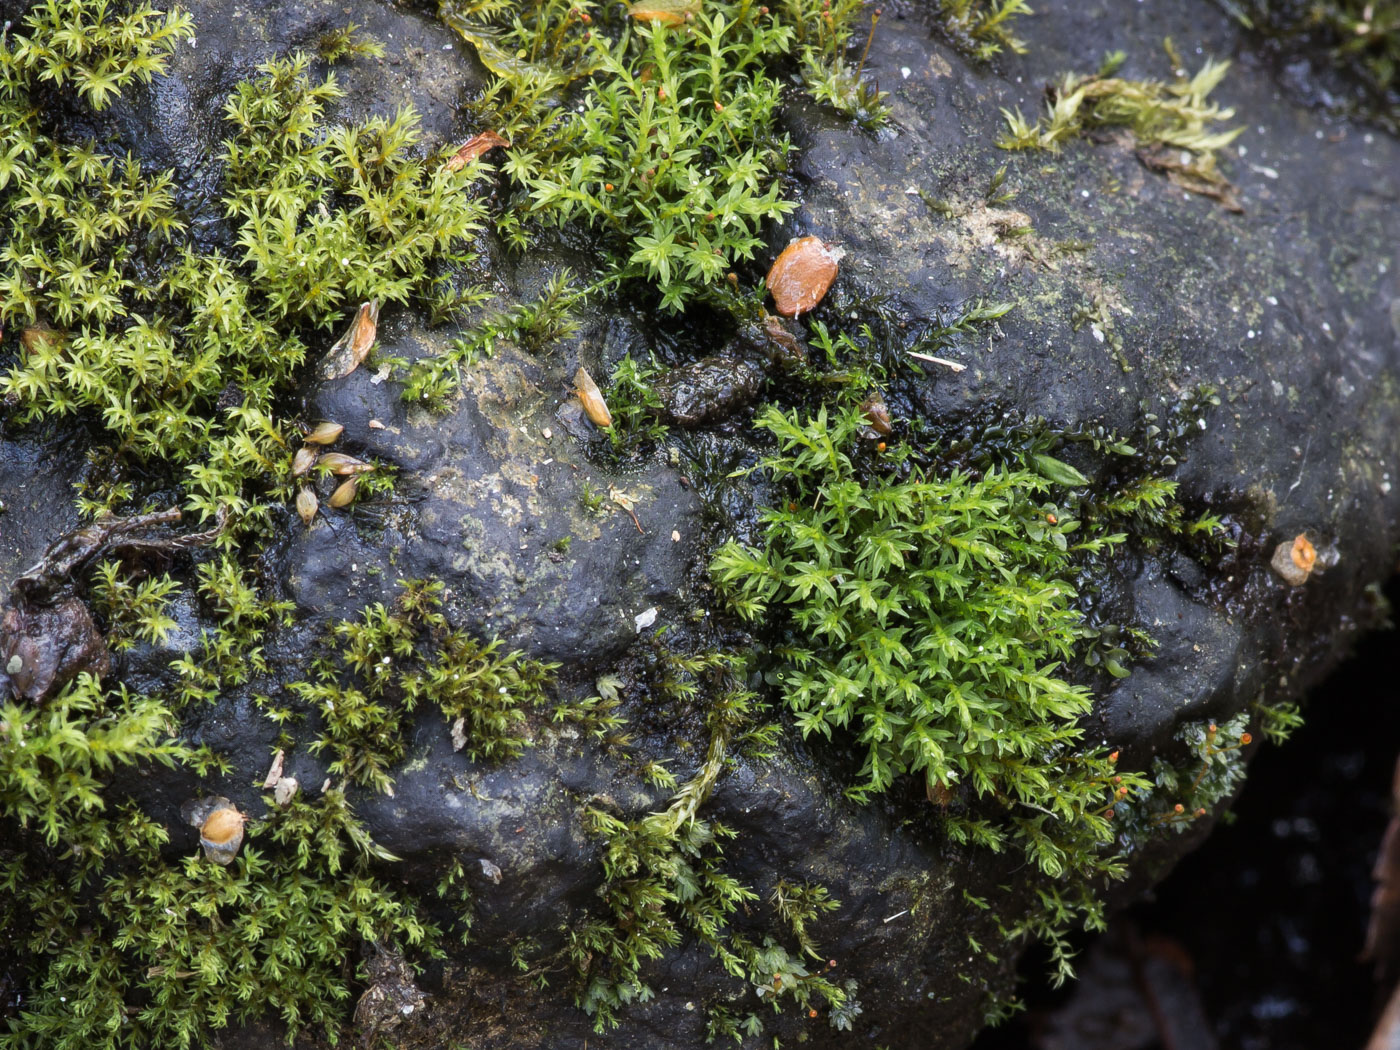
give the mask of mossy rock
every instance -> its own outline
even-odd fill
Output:
[[[967,371],[894,372],[885,392],[892,414],[952,443],[1009,414],[1130,434],[1202,382],[1218,389],[1222,405],[1204,410],[1174,474],[1187,509],[1226,514],[1239,546],[1205,566],[1172,542],[1135,550],[1095,599],[1156,637],[1160,650],[1105,693],[1086,727],[1132,770],[1187,759],[1171,742],[1184,725],[1295,697],[1338,661],[1375,613],[1367,588],[1391,573],[1400,506],[1391,475],[1400,463],[1400,259],[1400,144],[1382,131],[1338,123],[1279,99],[1270,76],[1243,57],[1218,92],[1248,130],[1222,157],[1245,209],[1234,215],[1145,169],[1124,137],[1071,143],[1058,155],[1000,153],[1001,108],[1037,111],[1043,83],[1063,71],[1093,69],[1108,46],[1128,50],[1131,75],[1161,75],[1160,37],[1222,56],[1242,47],[1235,26],[1204,0],[1167,12],[1111,3],[1043,11],[1017,25],[1031,52],[979,67],[937,42],[919,18],[884,16],[865,62],[890,94],[891,125],[872,137],[810,103],[788,107],[801,205],[769,238],[774,254],[791,236],[812,233],[846,248],[837,285],[814,317],[835,326],[880,294],[907,333],[942,321],[976,298],[1015,304],[991,332],[950,350]],[[171,831],[170,858],[195,851],[198,835],[177,818],[186,798],[216,791],[260,815],[260,783],[280,731],[260,713],[254,693],[299,681],[325,628],[399,592],[398,578],[441,579],[450,624],[560,663],[560,698],[583,699],[609,671],[637,681],[659,627],[683,639],[693,622],[723,613],[703,574],[711,545],[751,523],[759,493],[722,475],[754,457],[745,412],[673,441],[653,443],[624,467],[577,410],[571,379],[580,363],[605,375],[625,353],[676,364],[715,355],[729,330],[712,320],[653,325],[646,298],[592,307],[580,333],[533,355],[511,345],[467,369],[461,395],[437,415],[402,400],[402,385],[366,366],[339,380],[307,380],[291,403],[302,416],[344,424],[344,448],[398,469],[395,494],[303,525],[288,511],[259,568],[297,608],[296,625],[267,632],[267,679],[188,710],[182,732],[225,753],[232,770],[221,779],[159,768],[115,782]],[[619,1027],[600,1034],[573,1002],[572,975],[550,963],[521,976],[513,958],[550,959],[597,905],[602,848],[579,821],[588,806],[634,816],[666,807],[668,793],[644,782],[632,758],[532,712],[533,749],[505,764],[470,763],[436,711],[410,719],[392,796],[354,794],[369,835],[400,859],[377,870],[427,901],[446,867],[461,863],[475,903],[475,939],[424,974],[430,1008],[392,1034],[401,1046],[695,1048],[717,1009],[756,1016],[787,1045],[840,1046],[852,1038],[820,1016],[773,1014],[756,986],[726,974],[692,938],[641,970],[655,997],[624,1010]],[[842,902],[814,934],[822,951],[812,970],[858,983],[854,1037],[877,1046],[963,1047],[1010,988],[1023,937],[1002,935],[1037,905],[1020,858],[949,844],[921,787],[858,806],[844,795],[857,761],[843,748],[785,733],[766,756],[731,754],[703,815],[738,832],[725,846],[725,870],[766,897],[781,879],[820,883]],[[467,44],[421,12],[378,3],[260,7],[198,3],[199,48],[180,50],[167,78],[121,102],[102,125],[154,166],[174,166],[200,238],[225,240],[213,167],[223,97],[260,62],[353,19],[386,46],[385,60],[355,59],[342,77],[345,115],[387,114],[413,101],[434,147],[473,132],[457,106],[484,81]],[[636,696],[625,705],[644,750],[686,782],[704,763],[701,719],[660,713]],[[62,491],[52,478],[0,518],[7,567],[18,570],[56,534]],[[498,302],[530,299],[544,272],[581,259],[562,247],[524,261],[487,242]],[[380,353],[412,359],[444,351],[459,328],[430,329],[412,310],[385,311]],[[1205,820],[1134,853],[1119,898],[1151,882],[1208,829]],[[1296,589],[1268,567],[1275,545],[1302,532],[1337,561]],[[189,645],[209,610],[182,609],[179,634],[124,658],[127,673],[156,690],[162,658]],[[61,440],[29,433],[0,447],[6,464],[68,462]],[[327,761],[298,749],[285,768],[314,796]],[[280,1033],[256,1025],[220,1035],[226,1047],[282,1046]],[[607,496],[598,514],[583,501],[583,483]],[[1103,464],[1086,452],[1075,464],[1096,481]]]

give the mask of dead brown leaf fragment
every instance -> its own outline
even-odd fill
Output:
[[[1241,214],[1244,209],[1239,199],[1236,187],[1217,170],[1213,154],[1200,155],[1165,144],[1139,148],[1136,153],[1141,163],[1150,170],[1166,175],[1169,182],[1189,192],[1215,200],[1228,211]]]
[[[457,171],[478,158],[491,149],[499,147],[508,149],[510,142],[493,130],[487,130],[474,135],[455,152],[445,163],[444,167],[450,171]]]
[[[318,375],[322,380],[329,381],[348,376],[365,360],[376,339],[379,308],[377,300],[361,304],[347,331],[331,347],[322,360],[318,369]]]
[[[777,313],[786,317],[796,317],[813,309],[824,297],[837,275],[839,261],[844,253],[841,249],[830,246],[814,235],[792,240],[772,264],[766,279],[767,286],[773,297]]]
[[[264,789],[272,789],[283,774],[285,755],[284,749],[279,748],[276,752],[270,767],[262,785]]]

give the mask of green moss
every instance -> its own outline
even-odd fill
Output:
[[[7,48],[5,65],[27,79],[60,87],[71,86],[93,109],[102,110],[132,82],[150,83],[151,77],[163,71],[165,60],[181,42],[194,37],[191,15],[177,8],[163,13],[150,3],[114,4],[106,0],[46,0],[30,9],[15,32],[13,49]],[[11,158],[19,144],[10,140]]]
[[[1221,108],[1207,98],[1227,73],[1230,62],[1208,60],[1192,78],[1179,71],[1171,83],[1152,80],[1131,80],[1113,75],[1126,58],[1122,51],[1109,54],[1094,75],[1067,74],[1050,90],[1045,115],[1033,125],[1017,112],[1002,111],[1009,128],[997,144],[1004,149],[1036,149],[1057,151],[1062,143],[1094,127],[1126,127],[1146,151],[1170,146],[1176,156],[1139,153],[1147,164],[1165,172],[1186,189],[1216,197],[1235,208],[1228,181],[1218,170],[1216,153],[1240,134],[1243,129],[1217,130],[1213,125],[1233,118],[1233,110]],[[1168,40],[1165,45],[1174,70],[1182,71],[1184,65]],[[1190,160],[1180,160],[1182,151]]]
[[[358,620],[343,620],[333,628],[335,645],[313,663],[310,679],[290,684],[290,691],[319,715],[323,728],[310,750],[331,755],[329,771],[352,782],[391,792],[389,769],[404,756],[403,722],[421,704],[432,704],[449,724],[455,745],[473,761],[495,761],[518,756],[529,742],[525,724],[528,710],[546,702],[545,686],[556,666],[527,659],[521,651],[499,654],[500,641],[481,643],[462,630],[449,630],[440,609],[442,582],[400,581],[404,589],[392,609],[378,602],[366,609]]]
[[[853,405],[808,416],[769,408],[755,422],[778,439],[779,450],[761,462],[785,504],[763,511],[763,548],[726,544],[711,565],[718,587],[741,618],[759,621],[780,610],[791,629],[780,650],[780,692],[804,735],[850,734],[865,757],[859,780],[848,792],[862,801],[889,789],[898,777],[913,773],[933,800],[957,806],[945,822],[951,836],[999,849],[1014,843],[1049,876],[1098,870],[1114,832],[1103,811],[1112,803],[1114,770],[1103,751],[1082,747],[1079,721],[1093,703],[1089,689],[1066,681],[1062,667],[1073,660],[1084,630],[1069,580],[1076,558],[1107,553],[1126,536],[1083,525],[1059,502],[1072,468],[1042,453],[1034,463],[1004,463],[978,473],[936,476],[909,447],[879,453],[861,435],[867,424],[863,409]],[[1002,814],[998,824],[974,812],[982,801]]]
[[[1400,3],[1395,0],[1220,0],[1221,5],[1247,27],[1259,29],[1274,37],[1315,36],[1328,49],[1335,64],[1353,73],[1360,74],[1377,93],[1382,104],[1400,85]]]
[[[594,805],[585,811],[585,824],[604,844],[601,912],[570,926],[565,954],[578,976],[577,1004],[594,1017],[599,1032],[619,1023],[622,1008],[653,995],[642,976],[643,968],[691,935],[712,954],[725,970],[778,1012],[789,1000],[808,1012],[825,1005],[829,1024],[847,1030],[859,1010],[853,981],[840,986],[821,972],[809,971],[802,956],[819,957],[811,927],[821,914],[840,906],[823,887],[779,880],[771,897],[776,927],[785,927],[799,948],[792,954],[771,933],[754,936],[734,928],[736,919],[758,907],[759,893],[724,872],[722,843],[736,834],[722,824],[701,819],[699,812],[725,767],[727,756],[744,738],[771,741],[772,728],[751,725],[758,710],[756,695],[741,686],[744,662],[733,654],[714,652],[688,656],[661,647],[652,690],[676,703],[702,698],[708,743],[698,772],[679,789],[664,809],[630,821]],[[726,1007],[711,1012],[710,1038],[737,1033]],[[757,1018],[745,1027],[762,1030]]]
[[[357,974],[348,964],[358,944],[430,947],[438,932],[368,870],[370,858],[392,859],[369,840],[337,790],[329,791],[314,803],[295,800],[251,825],[239,857],[226,869],[195,853],[176,861],[162,857],[167,830],[129,806],[114,814],[72,821],[62,837],[71,848],[64,854],[30,843],[22,854],[0,853],[0,882],[19,904],[4,915],[7,931],[36,973],[24,1007],[0,1042],[8,1050],[64,1050],[156,1046],[209,1046],[212,1033],[237,1021],[273,1015],[294,1034],[311,1027],[334,1039],[341,1032]]]
[[[420,134],[412,111],[354,126],[330,127],[322,119],[322,106],[339,94],[332,77],[313,82],[304,55],[271,61],[254,81],[240,85],[226,107],[224,206],[238,233],[239,258],[182,248],[183,222],[175,207],[171,175],[145,173],[134,159],[106,157],[91,143],[72,145],[46,132],[36,98],[47,81],[75,86],[100,107],[122,85],[159,71],[166,54],[191,31],[188,16],[83,0],[50,1],[25,19],[29,34],[0,39],[0,131],[8,145],[0,161],[0,209],[13,218],[0,257],[0,321],[18,336],[18,361],[0,381],[0,390],[18,402],[20,421],[80,413],[98,424],[111,444],[97,449],[107,481],[83,491],[82,509],[97,515],[174,481],[188,508],[207,520],[223,507],[236,522],[219,541],[227,547],[270,524],[272,503],[289,498],[290,439],[273,407],[309,354],[307,329],[333,325],[359,300],[421,301],[447,311],[473,299],[472,291],[453,290],[442,268],[471,261],[464,244],[477,229],[482,207],[468,188],[479,166],[453,169],[414,155]]]
[[[953,42],[967,55],[986,61],[1005,49],[1020,54],[1026,53],[1026,44],[1012,33],[1011,27],[1017,17],[1033,13],[1026,0],[940,0],[940,11],[943,28]]]

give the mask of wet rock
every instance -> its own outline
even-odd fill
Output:
[[[577,403],[563,353],[538,358],[505,348],[466,374],[462,397],[445,416],[405,406],[399,383],[377,381],[367,368],[316,387],[307,403],[309,416],[334,420],[346,426],[339,445],[361,458],[375,458],[402,469],[401,491],[391,499],[358,503],[350,518],[321,518],[296,538],[289,553],[288,583],[300,609],[319,619],[351,613],[367,602],[392,598],[399,578],[435,578],[447,582],[447,612],[454,622],[528,648],[536,657],[598,667],[635,638],[635,615],[653,605],[677,616],[689,599],[684,570],[695,553],[691,542],[674,543],[669,534],[698,513],[698,501],[669,468],[654,465],[618,478],[589,462],[585,442],[567,433],[555,417],[560,406]],[[401,320],[380,328],[382,353],[411,358],[445,349],[445,336]],[[591,511],[582,500],[589,491],[605,497],[615,488],[631,502],[636,521],[612,498]],[[394,558],[393,572],[383,571],[386,554]]]
[[[753,402],[761,391],[764,380],[764,371],[750,362],[735,358],[715,356],[703,358],[691,364],[668,370],[654,382],[653,389],[661,400],[660,419],[667,424],[687,428],[695,427],[724,419]]]
[[[994,149],[1003,107],[1038,108],[1042,83],[1064,70],[1094,68],[1106,47],[1127,49],[1130,75],[1155,75],[1161,36],[1226,55],[1239,43],[1228,19],[1204,1],[1169,8],[1101,2],[1041,14],[1019,27],[1032,49],[992,70],[968,65],[914,20],[884,19],[866,65],[891,93],[892,129],[874,138],[807,104],[789,114],[804,204],[770,236],[774,256],[796,233],[844,246],[840,275],[813,317],[831,321],[878,291],[912,334],[979,298],[1015,303],[989,340],[964,341],[946,352],[967,370],[895,371],[886,394],[887,415],[954,430],[1016,413],[1131,432],[1143,416],[1204,381],[1221,392],[1175,475],[1190,509],[1225,508],[1239,526],[1240,547],[1209,568],[1170,549],[1143,552],[1098,600],[1155,635],[1162,649],[1114,689],[1089,725],[1144,769],[1185,720],[1227,716],[1251,701],[1292,695],[1337,660],[1366,616],[1363,589],[1390,566],[1400,506],[1390,475],[1400,458],[1397,398],[1400,148],[1391,137],[1324,121],[1277,98],[1269,75],[1242,62],[1219,90],[1250,128],[1227,162],[1245,212],[1235,216],[1147,171],[1123,143],[1070,143],[1061,155],[1008,155]],[[534,356],[508,346],[465,373],[461,396],[444,416],[404,404],[399,386],[367,366],[303,390],[302,418],[342,423],[339,450],[398,470],[396,490],[302,526],[288,508],[288,535],[267,564],[297,604],[302,622],[267,643],[278,677],[294,682],[325,625],[397,594],[397,577],[444,580],[450,621],[563,664],[566,681],[609,667],[638,637],[638,616],[657,609],[654,629],[675,625],[709,598],[690,584],[706,525],[699,500],[661,456],[624,474],[599,466],[570,379],[581,364],[601,377],[625,350],[646,351],[641,326],[601,308],[582,337]],[[599,852],[577,815],[599,798],[632,815],[665,805],[628,767],[538,723],[535,748],[499,767],[469,762],[440,714],[418,710],[392,797],[357,795],[353,803],[376,841],[402,859],[392,874],[429,898],[447,861],[462,859],[475,899],[476,943],[455,961],[470,979],[434,988],[428,1011],[488,1047],[686,1048],[704,1043],[706,1003],[759,1004],[752,990],[725,975],[702,946],[687,943],[643,972],[657,998],[627,1011],[624,1028],[600,1039],[561,981],[511,983],[510,946],[530,937],[548,954],[597,902]],[[1021,861],[950,845],[920,798],[859,808],[842,795],[841,750],[787,735],[770,758],[735,757],[703,813],[740,833],[726,848],[725,870],[766,897],[779,879],[821,881],[842,904],[816,934],[840,977],[859,981],[862,1042],[947,1050],[964,1045],[982,1022],[986,991],[1008,987],[1016,956],[964,895],[996,897]],[[181,52],[146,104],[126,103],[113,117],[149,164],[178,166],[199,237],[218,241],[217,152],[222,97],[261,60],[353,19],[392,49],[384,63],[356,60],[343,76],[347,112],[384,114],[413,99],[433,142],[461,140],[457,103],[481,84],[460,40],[418,12],[366,0],[253,10],[221,0],[196,0],[200,48]],[[252,812],[278,731],[242,691],[184,715],[191,737],[227,754],[234,771],[218,789]],[[668,418],[679,426],[708,426],[758,396],[760,368],[699,351],[660,382]],[[1348,553],[1346,560],[1298,593],[1271,574],[1271,544],[1306,529]],[[404,311],[386,309],[378,331],[381,354],[411,359],[445,349],[455,332],[426,330]],[[131,793],[174,827],[169,798],[191,797],[182,772],[156,771]],[[772,1020],[785,1045],[844,1046],[848,1035],[791,1015]],[[681,777],[693,772],[702,742],[675,728],[664,757]],[[283,770],[315,796],[326,766],[299,749]],[[800,356],[800,337],[779,326],[759,356]],[[1193,839],[1188,834],[1138,867],[1154,877]],[[988,204],[987,184],[1003,163],[1012,202]],[[532,262],[501,262],[503,286],[520,285]],[[370,986],[385,989],[403,973],[389,960]],[[995,947],[997,959],[969,954],[968,937]],[[752,493],[732,490],[716,502],[739,507]],[[263,1046],[254,1028],[229,1043]],[[558,421],[561,409],[580,419],[573,434]],[[586,493],[623,495],[585,507]]]

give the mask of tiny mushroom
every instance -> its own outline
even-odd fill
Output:
[[[1305,583],[1317,566],[1318,556],[1316,549],[1304,534],[1300,533],[1293,540],[1280,543],[1275,549],[1271,561],[1271,566],[1278,575],[1292,587],[1300,587]]]
[[[182,815],[186,822],[200,829],[200,840],[206,859],[221,865],[228,865],[235,859],[243,841],[246,816],[224,796],[210,796],[184,804],[182,808]]]
[[[777,314],[788,317],[795,317],[814,309],[825,295],[838,274],[838,263],[845,253],[841,248],[830,246],[814,235],[792,240],[779,255],[768,272],[766,284],[773,297]]]

